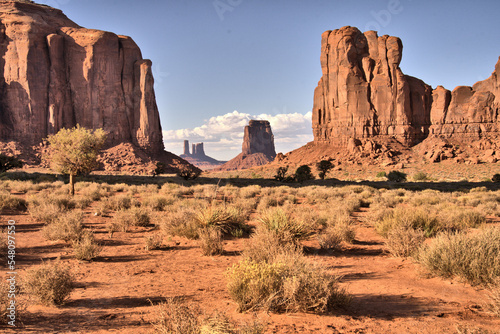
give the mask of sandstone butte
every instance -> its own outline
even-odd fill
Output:
[[[180,157],[197,167],[203,170],[209,170],[217,167],[224,164],[227,161],[219,161],[205,154],[204,147],[204,143],[200,143],[192,144],[192,152],[190,152],[189,145],[189,140],[184,140],[184,149],[183,153]]]
[[[28,1],[4,1],[0,2],[0,129],[0,140],[21,143],[25,147],[38,144],[45,138],[63,128],[71,128],[77,124],[90,129],[101,128],[108,132],[108,147],[128,143],[143,150],[153,156],[169,156],[170,161],[176,156],[164,151],[160,120],[153,87],[154,83],[151,61],[142,58],[141,50],[131,38],[104,31],[83,28],[66,17],[60,10]],[[176,159],[177,164],[187,164],[181,159]]]
[[[244,128],[244,135],[242,147],[242,152],[236,157],[214,170],[222,171],[239,170],[264,165],[273,161],[276,157],[276,153],[274,143],[274,138],[269,121],[263,120],[250,120],[249,125]]]
[[[326,143],[332,146],[346,147],[355,140],[357,142],[369,138],[393,138],[405,146],[412,146],[429,138],[454,139],[468,142],[480,139],[489,139],[496,146],[500,128],[499,118],[500,98],[500,59],[491,77],[477,83],[472,87],[460,86],[451,91],[439,86],[434,89],[419,79],[403,74],[399,66],[402,58],[403,44],[399,38],[390,36],[378,36],[375,31],[360,32],[357,28],[347,26],[336,30],[322,33],[321,52],[322,76],[314,93],[313,116],[312,122],[315,143]]]

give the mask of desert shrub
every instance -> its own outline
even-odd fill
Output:
[[[308,180],[313,180],[314,178],[310,167],[306,165],[303,165],[298,167],[294,175],[294,177],[296,181],[301,183]]]
[[[412,179],[415,181],[424,181],[428,179],[428,177],[426,173],[422,172],[419,172],[415,173],[412,177]]]
[[[500,174],[495,174],[494,176],[493,174],[492,181],[492,182],[496,182],[494,183],[500,182]]]
[[[95,258],[99,255],[102,250],[102,248],[95,239],[93,232],[85,230],[80,239],[73,241],[72,245],[75,256],[78,260],[82,260],[89,261]]]
[[[155,233],[157,234],[149,235],[144,237],[145,249],[146,250],[154,250],[159,249],[162,247],[163,241],[163,236],[159,233]]]
[[[145,197],[142,203],[143,206],[151,208],[154,211],[165,211],[166,207],[173,204],[175,201],[173,197],[169,197],[160,195],[150,195],[152,196]]]
[[[404,173],[399,171],[392,171],[387,174],[387,179],[392,182],[405,182],[407,179],[407,174]]]
[[[69,268],[70,267],[65,265],[59,260],[53,262],[49,261],[39,266],[29,268],[26,272],[22,285],[22,289],[29,295],[40,303],[46,305],[62,305],[69,296],[74,287],[74,280]]]
[[[252,234],[250,239],[242,253],[242,258],[255,262],[264,262],[271,263],[278,257],[285,253],[295,254],[296,253],[302,253],[302,248],[298,245],[294,243],[284,243],[279,239],[279,235],[262,226],[258,226],[254,233]]]
[[[23,164],[21,160],[20,160],[16,157],[12,156],[8,156],[4,154],[0,153],[0,175],[8,170],[18,168],[22,168]]]
[[[286,178],[286,174],[288,171],[289,167],[287,166],[283,167],[279,167],[276,171],[276,174],[272,177],[276,180],[280,182],[283,182]]]
[[[456,207],[452,205],[447,205],[444,209],[440,211],[439,216],[443,226],[443,228],[452,231],[457,231],[469,228],[474,228],[480,226],[486,222],[486,217],[481,213],[475,210],[460,208]]]
[[[387,175],[385,171],[380,171],[382,172],[377,172],[376,177],[379,178],[387,177]]]
[[[500,317],[500,278],[496,278],[493,282],[488,285],[488,289],[489,291],[488,296],[489,302],[486,306],[487,309],[494,315],[498,317]]]
[[[251,323],[246,323],[239,326],[239,327],[235,325],[234,321],[224,313],[219,311],[215,311],[215,313],[210,315],[206,317],[201,321],[200,330],[200,334],[263,334],[265,330],[266,326],[258,321],[254,321]]]
[[[81,238],[83,231],[83,212],[79,211],[73,211],[65,213],[58,216],[51,222],[46,225],[42,228],[42,235],[48,240],[54,241],[61,240],[66,242],[79,240]]]
[[[394,209],[387,210],[381,214],[379,219],[375,223],[376,231],[381,235],[386,238],[391,230],[401,226],[406,228],[410,228],[415,230],[420,229],[425,232],[425,236],[429,237],[435,235],[441,228],[439,224],[439,221],[434,214],[423,208],[407,207],[398,207]]]
[[[500,229],[496,228],[488,228],[472,233],[459,232],[457,233],[442,233],[435,238],[430,245],[423,247],[417,255],[417,259],[430,273],[445,277],[449,277],[456,276],[472,284],[483,284],[492,283],[496,278],[500,276]]]
[[[258,195],[259,195],[261,191],[261,187],[258,185],[252,185],[242,188],[240,191],[240,196],[244,198],[245,199],[254,198]]]
[[[131,208],[132,204],[132,196],[127,194],[121,194],[116,196],[108,198],[102,203],[106,206],[105,210],[107,211],[112,210],[112,211],[125,210]]]
[[[392,255],[396,257],[408,257],[414,255],[418,250],[425,240],[425,236],[422,230],[417,230],[403,226],[399,226],[389,231],[385,244],[387,248]]]
[[[222,233],[226,235],[230,235],[232,231],[244,228],[244,218],[245,218],[240,209],[232,206],[223,206],[208,205],[197,212],[194,217],[195,221],[201,228],[205,228],[213,226],[219,228]]]
[[[164,302],[156,306],[155,309],[156,316],[152,323],[155,333],[162,334],[200,334],[200,325],[199,316],[201,312],[194,304],[188,304],[184,303],[178,299],[170,298]]]
[[[296,219],[291,212],[287,212],[282,208],[273,208],[262,212],[259,220],[266,229],[275,233],[281,243],[285,243],[290,242],[295,243],[308,238],[313,234],[314,230],[310,223],[303,220]]]
[[[0,259],[2,259],[3,260],[7,253],[8,247],[8,234],[7,229],[0,229]]]
[[[151,220],[150,214],[147,209],[142,208],[134,207],[127,210],[121,210],[116,213],[113,219],[113,223],[123,232],[127,232],[131,226],[138,226],[145,227],[149,225]]]
[[[199,168],[194,169],[186,167],[184,167],[184,166],[180,168],[177,174],[178,176],[183,178],[185,180],[193,180],[197,178],[201,175],[201,170],[197,169]]]
[[[203,255],[210,256],[223,254],[224,250],[223,248],[222,235],[220,228],[214,225],[202,228],[198,231],[199,241],[202,251]]]
[[[316,169],[318,170],[320,179],[324,179],[329,171],[334,167],[332,163],[330,161],[326,160],[322,160],[316,164]]]
[[[67,210],[56,204],[48,202],[43,202],[39,204],[34,204],[29,201],[28,211],[33,218],[38,221],[44,223],[50,223]]]
[[[338,278],[329,274],[319,267],[306,261],[303,255],[293,254],[283,254],[270,263],[266,262],[255,262],[245,259],[229,268],[227,272],[229,293],[232,299],[237,302],[240,311],[259,309],[275,312],[315,312],[320,313],[328,311],[336,307],[345,305],[349,300],[349,296],[342,290],[338,288]]]
[[[27,207],[26,201],[23,199],[11,195],[7,193],[0,193],[0,213],[7,210],[12,211],[25,211]]]
[[[325,230],[318,234],[317,238],[319,245],[321,249],[332,249],[337,250],[341,248],[342,240],[341,236],[339,235],[337,230],[333,227],[329,227],[325,229]]]
[[[170,211],[165,214],[155,216],[155,225],[159,226],[161,230],[164,234],[169,235],[185,237],[189,239],[198,239],[198,231],[199,227],[197,223],[194,218],[194,211],[191,209],[185,208],[181,208],[174,211]]]

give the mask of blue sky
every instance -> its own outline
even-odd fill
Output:
[[[494,0],[483,1],[349,0],[66,0],[40,0],[40,2],[62,9],[69,18],[83,27],[106,30],[132,37],[140,47],[144,57],[153,60],[156,94],[167,149],[177,154],[182,153],[182,141],[187,138],[193,142],[205,141],[205,152],[214,158],[227,160],[240,153],[244,125],[252,118],[269,119],[273,128],[277,152],[287,152],[301,146],[312,140],[310,117],[314,89],[321,76],[320,53],[321,33],[348,25],[357,27],[362,31],[377,30],[380,36],[386,34],[401,37],[404,49],[401,67],[404,73],[420,78],[432,86],[443,85],[450,90],[459,85],[471,85],[490,76],[500,55],[500,21],[496,18],[500,10],[500,1]]]

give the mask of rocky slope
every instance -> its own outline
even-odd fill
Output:
[[[274,143],[274,138],[269,121],[259,120],[251,120],[244,130],[244,137],[242,147],[242,153],[215,170],[221,171],[238,170],[264,165],[274,160],[276,156],[276,153]]]
[[[163,151],[162,135],[158,111],[155,100],[151,62],[142,58],[140,49],[130,37],[117,35],[113,33],[83,28],[67,18],[60,10],[26,1],[0,1],[0,102],[0,139],[17,141],[27,144],[34,144],[63,127],[72,127],[78,124],[88,128],[102,128],[109,133],[108,145],[130,142],[153,154]]]
[[[394,138],[406,146],[412,146],[429,137],[439,137],[447,139],[478,139],[486,137],[497,138],[500,128],[499,121],[500,85],[498,76],[500,72],[500,61],[489,79],[477,83],[472,87],[459,86],[451,92],[440,86],[434,89],[420,80],[403,74],[399,66],[402,58],[403,45],[399,38],[390,36],[379,36],[373,31],[362,33],[355,27],[344,27],[340,29],[323,33],[321,51],[321,63],[323,75],[314,93],[313,120],[313,129],[315,143],[328,143],[335,146],[346,147],[351,139],[362,140],[368,138]]]

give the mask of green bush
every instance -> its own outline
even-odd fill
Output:
[[[422,172],[418,172],[416,173],[412,176],[412,177],[414,181],[424,181],[428,179],[428,177],[426,173]]]
[[[492,182],[496,182],[494,183],[500,182],[500,174],[495,174],[492,178]]]
[[[326,160],[322,160],[316,164],[316,167],[319,172],[319,178],[323,180],[326,176],[329,171],[334,167],[332,163],[330,161]]]
[[[378,172],[376,175],[377,178],[380,178],[387,177],[387,176],[386,172],[382,171],[383,172]]]
[[[26,272],[22,287],[28,294],[42,304],[50,306],[51,305],[62,305],[69,296],[74,287],[74,280],[72,275],[68,266],[63,265],[59,260],[53,262],[49,261],[39,266],[30,268]]]
[[[313,180],[314,178],[310,167],[306,165],[301,165],[303,166],[298,167],[295,173],[294,177],[297,182],[301,183],[308,180]]]
[[[407,179],[407,174],[404,173],[399,171],[391,171],[387,176],[388,180],[392,182],[405,182]]]
[[[417,256],[417,260],[431,273],[437,275],[445,277],[457,276],[472,284],[486,284],[491,283],[500,276],[500,229],[494,227],[481,230],[476,233],[467,233],[463,232],[453,233],[444,233],[439,235],[433,240],[431,244],[422,248]]]

